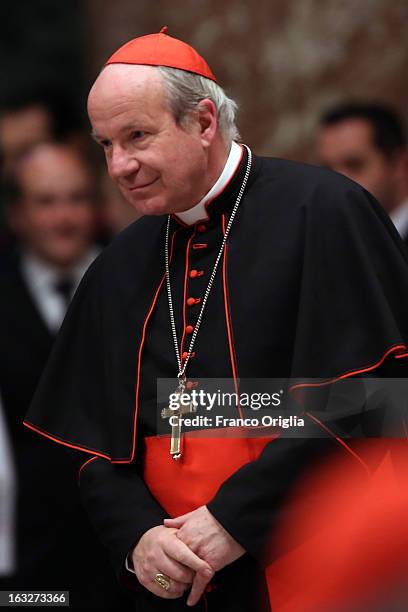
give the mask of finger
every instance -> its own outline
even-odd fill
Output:
[[[183,527],[181,527],[175,534],[177,538],[181,540],[193,553],[198,554],[200,545],[200,540],[196,539],[193,534],[187,532],[183,532]]]
[[[207,586],[214,574],[212,570],[210,574],[202,572],[197,572],[195,575],[190,593],[187,600],[187,605],[193,606],[199,601]]]
[[[179,522],[184,523],[185,521],[193,512],[189,512],[184,514],[177,516],[179,517],[168,518],[164,519],[164,523],[170,522],[174,522],[181,523]]]
[[[166,527],[176,527],[174,528],[181,527],[184,523],[185,521],[186,520],[181,517],[176,517],[178,518],[168,519],[164,519],[164,521],[163,522]]]
[[[207,563],[190,550],[190,548],[174,535],[174,537],[169,538],[163,542],[163,549],[166,554],[173,559],[197,572],[203,573],[203,575],[213,575],[213,571],[209,564]]]
[[[151,581],[143,584],[144,587],[157,596],[166,599],[176,599],[181,597],[189,585],[175,581],[171,579],[170,587],[169,590],[166,590],[159,585],[152,579]]]
[[[159,564],[160,569],[147,570],[137,571],[136,575],[140,583],[148,590],[159,597],[167,599],[173,599],[181,597],[183,593],[192,585],[177,581],[169,576],[170,580],[170,585],[168,590],[165,589],[153,579],[159,573],[166,574],[165,570],[161,569],[163,565]]]
[[[158,564],[161,568],[163,573],[167,575],[172,579],[178,582],[186,584],[186,588],[192,584],[194,577],[194,572],[188,567],[180,563],[174,559],[163,553]]]

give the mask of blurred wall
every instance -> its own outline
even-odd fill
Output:
[[[1,26],[0,47],[0,69],[2,77],[0,88],[0,105],[10,97],[17,99],[34,93],[40,98],[42,94],[46,100],[63,108],[65,122],[76,123],[83,114],[84,83],[83,66],[83,0],[69,0],[69,2],[56,2],[52,0],[0,0],[0,22]],[[66,117],[69,108],[70,117]],[[79,117],[72,117],[75,112]]]
[[[311,161],[310,154],[313,130],[319,113],[328,106],[347,97],[368,98],[390,103],[407,119],[408,107],[408,0],[260,0],[155,0],[86,0],[87,38],[87,71],[91,83],[106,58],[122,43],[136,36],[159,31],[163,25],[169,25],[169,34],[189,42],[204,56],[227,92],[238,101],[240,106],[239,123],[243,140],[257,152]]]

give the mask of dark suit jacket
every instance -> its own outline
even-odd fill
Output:
[[[54,341],[54,337],[43,320],[32,299],[21,272],[19,252],[15,250],[3,258],[0,271],[0,390],[16,466],[18,485],[16,530],[17,534],[17,572],[10,582],[10,589],[62,589],[71,591],[71,605],[108,607],[121,599],[104,553],[90,526],[79,499],[76,478],[77,456],[67,448],[57,448],[47,440],[33,435],[22,426],[21,422],[36,387]]]

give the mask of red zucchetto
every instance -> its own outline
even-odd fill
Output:
[[[135,38],[126,43],[117,50],[113,54],[107,61],[104,66],[117,63],[144,65],[161,66],[176,68],[197,74],[212,80],[216,82],[216,78],[207,63],[197,52],[194,48],[182,41],[167,35],[167,26],[165,26],[157,33],[143,36]]]

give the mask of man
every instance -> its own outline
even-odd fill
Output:
[[[389,214],[402,238],[408,242],[408,154],[406,138],[402,121],[393,110],[385,106],[360,102],[362,103],[345,103],[329,110],[321,117],[316,142],[316,154],[320,164],[343,174],[356,181],[375,196]]]
[[[62,93],[42,87],[40,89],[22,86],[4,93],[0,97],[0,157],[1,161],[0,184],[0,250],[8,251],[12,246],[12,238],[9,234],[6,221],[6,189],[8,180],[12,177],[15,166],[23,154],[38,144],[56,139],[71,143],[75,146],[84,148],[80,123],[75,110]]]
[[[239,611],[270,610],[278,585],[265,581],[265,567],[269,562],[268,542],[271,530],[277,530],[286,494],[302,469],[327,453],[345,452],[336,435],[320,439],[208,437],[185,427],[180,448],[176,422],[170,448],[168,435],[157,435],[160,418],[156,385],[159,379],[179,379],[179,391],[193,388],[198,378],[232,379],[294,377],[331,381],[373,368],[406,376],[408,283],[408,270],[403,248],[395,229],[373,198],[355,183],[325,170],[274,159],[260,158],[238,143],[234,103],[225,95],[205,61],[194,49],[162,32],[137,38],[120,48],[107,62],[89,93],[88,108],[94,138],[104,149],[109,173],[130,203],[145,217],[125,229],[91,266],[75,296],[25,422],[26,427],[89,454],[80,471],[80,489],[90,517],[108,549],[118,577],[134,589],[137,610],[183,610],[196,603],[199,609]]]
[[[81,507],[72,473],[76,465],[76,456],[66,448],[64,453],[58,452],[45,440],[35,439],[21,426],[21,420],[26,411],[47,359],[70,300],[84,273],[99,251],[94,242],[97,213],[90,170],[76,150],[66,144],[48,143],[35,145],[17,163],[13,192],[8,209],[9,222],[17,238],[18,248],[2,261],[0,273],[1,302],[0,307],[0,333],[2,340],[0,354],[0,389],[17,468],[18,499],[17,508],[17,572],[11,584],[13,589],[71,588],[71,605],[86,604],[104,605],[104,598],[90,591],[84,576],[85,558],[89,555],[86,569],[90,566],[97,545]],[[79,563],[74,556],[74,542],[84,545],[84,560]],[[102,566],[93,566],[94,580],[103,587]]]

